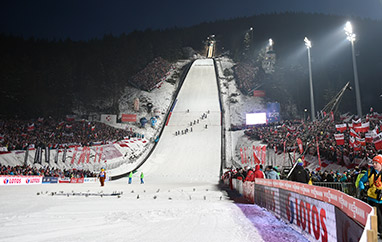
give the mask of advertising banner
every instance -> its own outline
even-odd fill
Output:
[[[106,114],[101,114],[101,119],[100,121],[104,123],[111,124],[115,124],[116,122],[117,117],[116,115]]]
[[[122,114],[121,121],[122,122],[136,122],[137,120],[137,115],[135,114]]]
[[[84,178],[71,178],[70,181],[70,183],[84,183]]]
[[[255,194],[254,191],[255,191],[254,186],[254,182],[247,181],[243,183],[243,195],[246,199],[252,203],[256,202],[254,201],[255,197],[254,199]]]
[[[42,184],[42,176],[0,176],[0,185],[29,185]]]
[[[84,178],[84,183],[92,183],[97,182],[98,179],[95,177],[91,177],[89,178]]]
[[[62,177],[64,178],[59,178],[59,183],[70,183],[71,179],[68,177]]]
[[[278,103],[267,103],[267,109],[266,114],[267,112],[267,122],[270,123],[275,122],[279,122],[280,120],[280,104]]]
[[[42,183],[45,184],[58,183],[58,177],[43,177],[42,179]]]

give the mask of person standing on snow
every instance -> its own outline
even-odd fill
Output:
[[[133,173],[132,171],[129,173],[129,177],[128,184],[131,184],[132,182]]]
[[[99,178],[101,186],[104,186],[104,184],[106,177],[106,171],[105,173],[104,168],[102,168],[100,173],[99,174]]]
[[[141,184],[144,184],[143,177],[144,179],[144,175],[142,171],[140,175]]]

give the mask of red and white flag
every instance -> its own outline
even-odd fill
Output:
[[[373,141],[372,134],[373,133],[367,132],[369,133],[365,133],[365,140],[367,143],[371,143]]]
[[[72,125],[67,124],[65,127],[67,128],[65,129],[72,129]]]
[[[353,119],[352,121],[353,127],[361,126],[362,122],[361,123],[361,118],[357,119],[359,120],[355,120]]]
[[[370,123],[368,122],[364,123],[360,123],[362,124],[359,126],[355,126],[354,128],[356,132],[362,132],[364,133],[369,131]]]
[[[344,134],[334,134],[334,135],[337,145],[344,145]]]
[[[27,132],[28,130],[29,132],[34,130],[35,128],[35,124],[33,123],[31,124],[29,124],[27,128]]]
[[[356,138],[357,143],[363,146],[366,146],[366,143],[365,138],[361,138],[357,137]]]
[[[335,125],[335,126],[337,130],[337,131],[342,132],[346,131],[347,127],[347,124],[345,123],[343,124],[339,124]]]
[[[356,137],[360,137],[359,134],[352,129],[350,129],[350,136]]]
[[[381,133],[377,135],[376,135],[373,140],[373,142],[375,146],[376,149],[378,150],[382,150],[382,133]]]

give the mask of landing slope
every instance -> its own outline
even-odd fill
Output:
[[[169,121],[163,132],[161,137],[155,150],[150,157],[140,169],[146,174],[146,178],[149,183],[151,179],[158,181],[169,182],[173,181],[177,183],[210,182],[217,183],[219,174],[221,155],[221,115],[218,90],[214,66],[212,59],[201,59],[195,61],[191,67],[182,87],[179,93]],[[176,136],[176,132],[181,133]]]

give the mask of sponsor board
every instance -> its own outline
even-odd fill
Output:
[[[346,214],[353,219],[364,225],[365,227],[368,215],[372,212],[372,207],[362,201],[348,195],[337,190],[329,188],[324,187],[320,187],[306,184],[294,182],[281,180],[276,180],[264,179],[256,178],[256,185],[263,185],[283,189],[319,200],[333,205],[339,208]]]
[[[29,185],[42,184],[42,176],[0,176],[0,185]]]
[[[71,179],[67,177],[61,177],[63,178],[59,178],[59,183],[70,183]]]
[[[84,183],[84,178],[71,178],[70,181],[70,183]]]
[[[122,114],[121,121],[122,122],[136,122],[137,120],[137,115],[135,114]]]
[[[59,183],[58,182],[58,177],[43,177],[42,179],[42,183],[45,184]]]
[[[91,178],[84,178],[84,183],[92,183],[97,182],[98,178],[94,177],[89,177]]]

